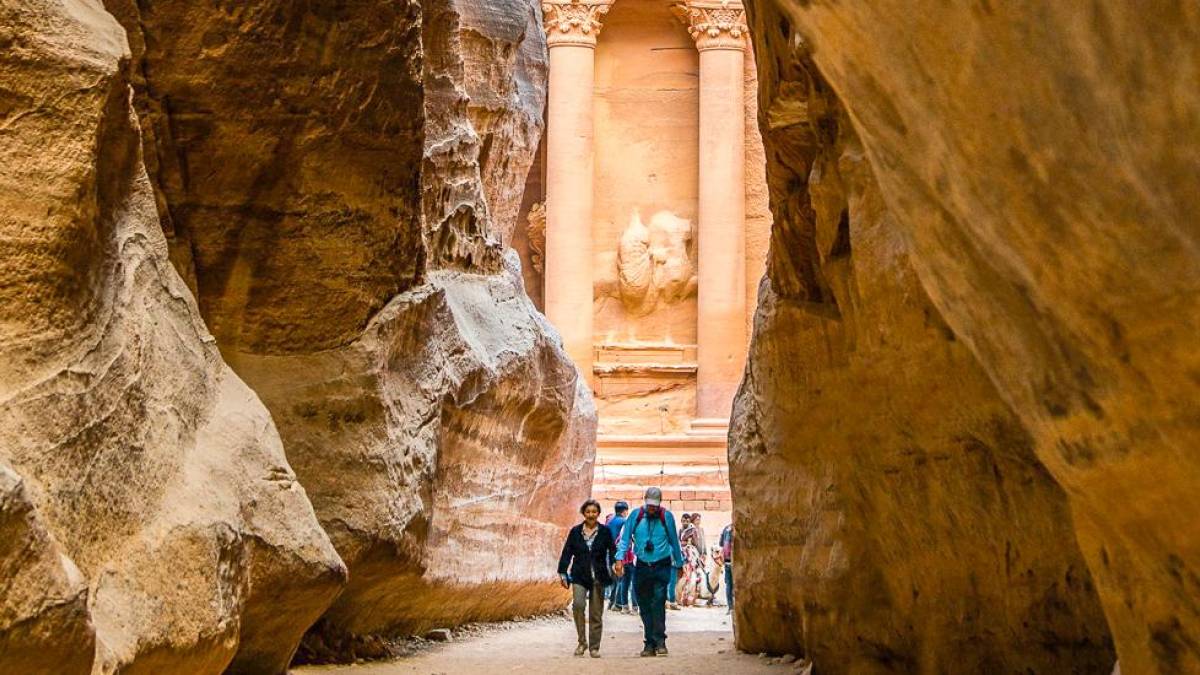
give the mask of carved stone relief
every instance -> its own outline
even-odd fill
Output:
[[[544,274],[544,257],[546,238],[546,207],[544,201],[532,205],[527,214],[527,226],[526,235],[528,243],[531,266],[539,274]]]
[[[639,211],[634,211],[629,224],[622,234],[618,248],[617,267],[620,296],[627,310],[636,315],[648,314],[660,306],[675,303],[694,293],[697,281],[690,253],[693,235],[691,221],[681,218],[666,210],[655,212],[648,224],[643,223]]]

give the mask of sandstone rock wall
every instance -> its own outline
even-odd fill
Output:
[[[731,453],[739,551],[735,554],[739,646],[750,651],[803,652],[822,673],[1102,672],[1113,664],[1112,648],[1090,576],[1074,541],[1065,496],[1034,456],[1032,441],[963,344],[943,322],[913,272],[910,250],[882,197],[860,145],[835,98],[807,62],[786,54],[763,93],[775,228],[768,277],[764,280],[747,374],[735,408]],[[775,45],[761,19],[756,37]]]
[[[565,600],[549,565],[563,528],[590,486],[595,412],[554,332],[531,305],[498,237],[509,231],[541,126],[546,47],[532,2],[318,3],[254,2],[234,12],[172,0],[152,0],[124,13],[144,44],[138,101],[147,125],[170,130],[157,134],[153,154],[174,159],[182,173],[162,183],[174,229],[190,248],[201,306],[229,363],[264,398],[320,520],[350,570],[350,582],[305,642],[302,657],[313,660],[378,655],[377,636],[553,609]]]
[[[540,3],[533,1],[488,2],[476,0],[454,3],[460,15],[458,33],[470,123],[480,140],[478,160],[492,222],[493,235],[505,244],[512,244],[528,176],[534,163],[544,127],[544,112],[547,93],[548,64],[543,40],[526,38],[542,33]]]
[[[981,370],[1012,417],[1040,461],[1067,496],[1075,533],[1096,585],[1124,672],[1172,673],[1200,671],[1200,547],[1200,462],[1194,452],[1200,433],[1194,402],[1200,392],[1200,322],[1196,176],[1200,174],[1200,16],[1187,4],[981,3],[915,7],[905,2],[840,3],[759,0],[751,5],[764,97],[763,123],[773,127],[822,114],[788,73],[791,58],[808,53],[847,111],[899,240],[917,280],[908,294],[928,297],[928,323],[942,325],[961,368],[948,369],[941,359],[921,358],[907,375],[876,384],[889,408],[906,399],[912,377],[962,388],[965,370]],[[758,463],[785,461],[787,445],[752,440],[776,436],[784,427],[754,390],[786,387],[768,367],[779,342],[770,335],[807,322],[785,299],[821,288],[836,235],[805,237],[780,224],[781,209],[803,223],[801,191],[772,183],[777,226],[768,288],[746,386],[741,397],[735,488],[754,488]],[[892,334],[882,318],[850,326],[840,301],[839,333],[873,338],[912,347],[912,338]],[[837,354],[837,339],[793,350],[825,379],[831,370],[815,365]],[[848,257],[860,299],[867,300],[852,206]],[[807,435],[848,421],[856,406],[821,424],[794,429]],[[757,534],[748,522],[744,559],[752,563]],[[1051,518],[1044,502],[1028,505],[1043,527]],[[916,429],[913,443],[927,444],[931,428]],[[956,540],[948,555],[964,549]],[[816,519],[821,509],[802,510]]]
[[[88,585],[72,561],[64,555],[41,519],[21,479],[6,466],[0,465],[0,591],[0,663],[13,672],[90,673],[95,646],[95,633],[87,608]]]
[[[54,3],[0,2],[0,292],[0,506],[0,589],[0,669],[10,672],[215,672],[223,669],[279,672],[285,668],[305,628],[323,612],[347,574],[288,465],[272,419],[252,391],[225,365],[188,289],[171,266],[144,165],[126,70],[129,54],[121,26],[95,2]]]
[[[497,235],[510,229],[514,185],[503,161],[523,177],[539,132],[545,51],[535,4],[528,2],[256,2],[217,5],[169,0],[78,0],[48,5],[0,0],[0,534],[0,670],[74,672],[283,672],[307,628],[306,657],[342,658],[379,653],[377,634],[541,611],[566,601],[553,575],[553,550],[589,488],[596,425],[591,400],[553,330],[533,308]],[[471,97],[492,84],[506,94],[481,102]]]

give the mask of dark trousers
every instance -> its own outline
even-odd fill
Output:
[[[630,605],[636,610],[638,603],[635,589],[636,571],[636,565],[628,565],[625,570],[625,575],[621,577],[617,584],[617,596],[616,606],[623,608]]]
[[[666,647],[666,606],[668,585],[673,583],[674,570],[670,558],[648,564],[639,560],[636,566],[636,578],[634,582],[634,588],[644,629],[644,643],[647,648]]]
[[[725,580],[725,591],[727,602],[727,606],[732,609],[733,605],[733,565],[732,560],[726,563],[724,572]]]

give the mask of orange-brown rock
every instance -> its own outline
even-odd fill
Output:
[[[456,50],[463,62],[463,87],[468,97],[468,115],[473,129],[479,140],[478,162],[494,236],[506,244],[511,244],[529,174],[544,127],[543,115],[546,97],[547,67],[544,40],[526,38],[542,31],[539,2],[461,0],[452,4],[458,14],[458,45]]]
[[[751,4],[764,89],[764,124],[777,127],[823,116],[803,82],[785,73],[794,54],[807,51],[845,108],[892,224],[898,242],[884,250],[905,255],[916,279],[905,300],[927,296],[929,325],[946,324],[946,353],[985,374],[1042,464],[1067,495],[1079,546],[1092,572],[1124,672],[1173,673],[1200,671],[1200,460],[1192,450],[1200,441],[1195,402],[1200,391],[1200,303],[1200,256],[1195,214],[1200,211],[1200,93],[1200,16],[1188,4],[968,3],[915,7],[910,2],[757,1]],[[788,278],[804,289],[829,272],[810,261],[842,249],[835,229],[809,237],[777,229],[768,308],[761,319],[756,356],[770,350],[799,320],[785,318]],[[851,423],[873,397],[890,409],[909,411],[915,378],[927,383],[924,405],[938,400],[934,386],[958,389],[976,380],[928,353],[845,403],[837,418],[816,426],[792,427],[810,449],[811,433]],[[888,317],[866,319],[860,306],[851,327],[841,301],[840,332],[856,336],[854,355],[876,341],[901,349],[915,345],[911,334],[888,331],[903,305],[887,303]],[[762,361],[750,369],[742,400],[746,434],[769,438],[782,430],[754,390],[784,376]],[[830,372],[811,363],[838,355],[833,332],[829,341],[793,353],[819,373],[793,387],[832,399],[839,389],[823,385]],[[867,302],[866,287],[852,205],[848,231],[853,297]],[[1033,503],[1025,533],[1052,520],[1045,504]],[[800,190],[773,185],[775,207],[798,203]],[[920,426],[910,442],[923,448],[936,427]],[[754,528],[745,528],[747,562],[753,561]],[[944,558],[972,556],[948,542]],[[801,501],[816,522],[831,515]],[[759,445],[765,462],[780,448]],[[959,392],[952,411],[973,400]],[[752,457],[754,444],[742,444],[741,457]],[[809,476],[824,487],[822,472]],[[942,429],[957,419],[938,419]]]
[[[115,8],[141,45],[137,103],[146,127],[157,130],[147,153],[158,157],[159,182],[176,237],[191,253],[175,257],[196,280],[200,304],[225,357],[270,408],[291,462],[350,573],[350,583],[306,640],[303,656],[314,660],[370,655],[378,641],[360,638],[557,608],[564,600],[550,563],[562,532],[589,489],[595,425],[590,399],[554,332],[529,302],[497,236],[510,229],[540,127],[546,53],[534,2],[297,3],[257,0],[234,11],[180,0],[153,0]]]
[[[271,417],[251,390],[225,365],[188,289],[172,267],[141,154],[136,118],[130,104],[129,53],[122,27],[96,1],[80,0],[61,3],[0,2],[0,340],[0,496],[0,670],[7,672],[216,672],[223,669],[282,672],[307,626],[328,606],[347,573],[289,467]]]
[[[861,148],[833,95],[805,62],[788,53],[785,68],[773,73],[762,94],[769,121],[765,134],[775,222],[768,276],[762,285],[754,342],[731,433],[738,549],[735,559],[739,646],[746,650],[805,654],[823,673],[926,672],[1100,672],[1113,666],[1111,645],[1090,576],[1073,539],[1065,496],[1034,456],[1031,439],[966,348],[940,318],[914,274],[908,244],[883,201]],[[771,117],[805,103],[805,116]],[[772,49],[776,35],[757,33]]]

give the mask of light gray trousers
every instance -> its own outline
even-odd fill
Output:
[[[572,584],[573,596],[572,609],[578,637],[578,644],[596,649],[601,646],[603,613],[605,604],[604,590],[602,584],[594,583],[589,597],[588,589],[578,584]]]

